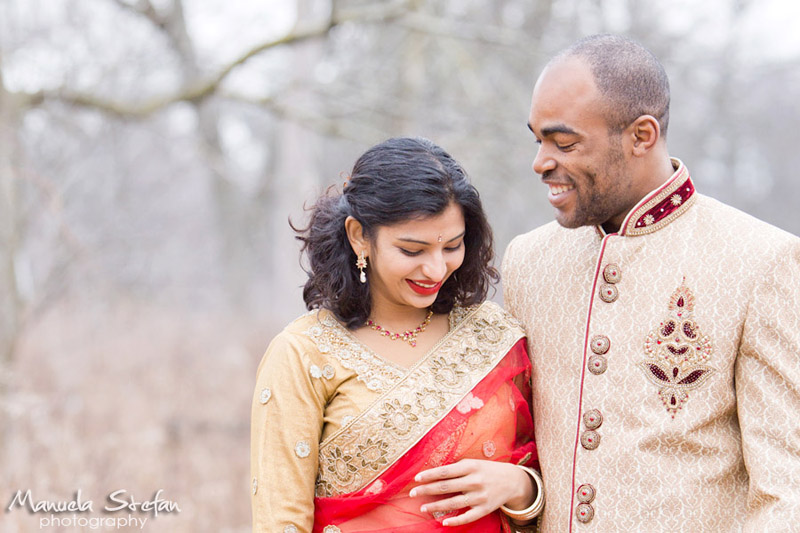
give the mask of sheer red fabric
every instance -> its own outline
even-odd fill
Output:
[[[409,491],[415,486],[414,475],[423,470],[469,458],[517,463],[538,468],[530,406],[530,365],[524,339],[520,339],[491,372],[485,377],[439,422],[428,431],[423,438],[377,478],[359,491],[339,496],[315,499],[314,533],[327,533],[339,531],[343,533],[387,533],[391,532],[426,533],[439,532],[462,533],[486,533],[510,531],[499,510],[473,523],[455,527],[444,527],[441,522],[445,517],[463,513],[464,509],[442,517],[420,512],[420,507],[430,499],[409,498]]]

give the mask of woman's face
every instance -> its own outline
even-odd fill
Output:
[[[388,226],[379,227],[373,240],[369,243],[367,276],[369,280],[373,314],[380,314],[408,307],[423,309],[432,306],[443,284],[462,264],[465,254],[464,236],[465,222],[461,207],[452,202],[442,213],[424,218],[416,219]]]

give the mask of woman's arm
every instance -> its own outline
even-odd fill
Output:
[[[325,384],[310,374],[314,355],[300,337],[284,332],[274,339],[263,358],[258,370],[257,382],[252,403],[251,430],[251,455],[253,532],[300,533],[310,532],[313,526],[315,481],[317,473],[318,452],[325,401]]]

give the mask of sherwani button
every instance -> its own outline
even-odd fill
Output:
[[[592,430],[589,430],[582,433],[580,439],[581,444],[584,449],[589,450],[594,450],[599,446],[601,437],[597,432]]]
[[[577,496],[578,500],[582,503],[590,503],[594,500],[596,493],[595,488],[590,484],[583,484],[578,487]]]
[[[603,335],[596,335],[592,337],[590,342],[590,346],[593,353],[600,355],[602,355],[608,352],[610,348],[610,340],[607,336]]]
[[[602,300],[607,303],[614,302],[618,297],[618,291],[615,285],[609,284],[603,284],[600,288],[599,295]]]
[[[617,265],[610,262],[603,270],[603,277],[606,282],[610,284],[615,284],[621,282],[621,271]]]
[[[592,506],[588,503],[580,503],[576,508],[576,516],[578,520],[583,523],[587,523],[593,519],[594,515],[594,510]]]
[[[602,415],[599,410],[593,409],[584,413],[583,417],[583,421],[586,428],[590,430],[594,430],[598,428],[602,425],[603,419]]]
[[[595,355],[590,358],[588,364],[588,368],[590,372],[596,375],[599,375],[605,372],[607,368],[607,360],[604,356],[600,355]]]

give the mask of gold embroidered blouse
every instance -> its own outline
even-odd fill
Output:
[[[321,497],[353,492],[365,486],[379,475],[458,402],[497,362],[495,354],[505,353],[523,334],[516,322],[494,303],[487,302],[476,308],[456,308],[450,313],[450,332],[411,369],[405,369],[383,359],[361,343],[327,311],[312,311],[292,322],[270,344],[259,366],[252,408],[251,449],[253,530],[284,533],[310,532],[313,524],[315,494]],[[376,434],[369,418],[385,417],[390,427],[385,439]],[[410,396],[416,399],[408,405],[401,398]],[[379,398],[383,403],[380,409],[373,408]]]

